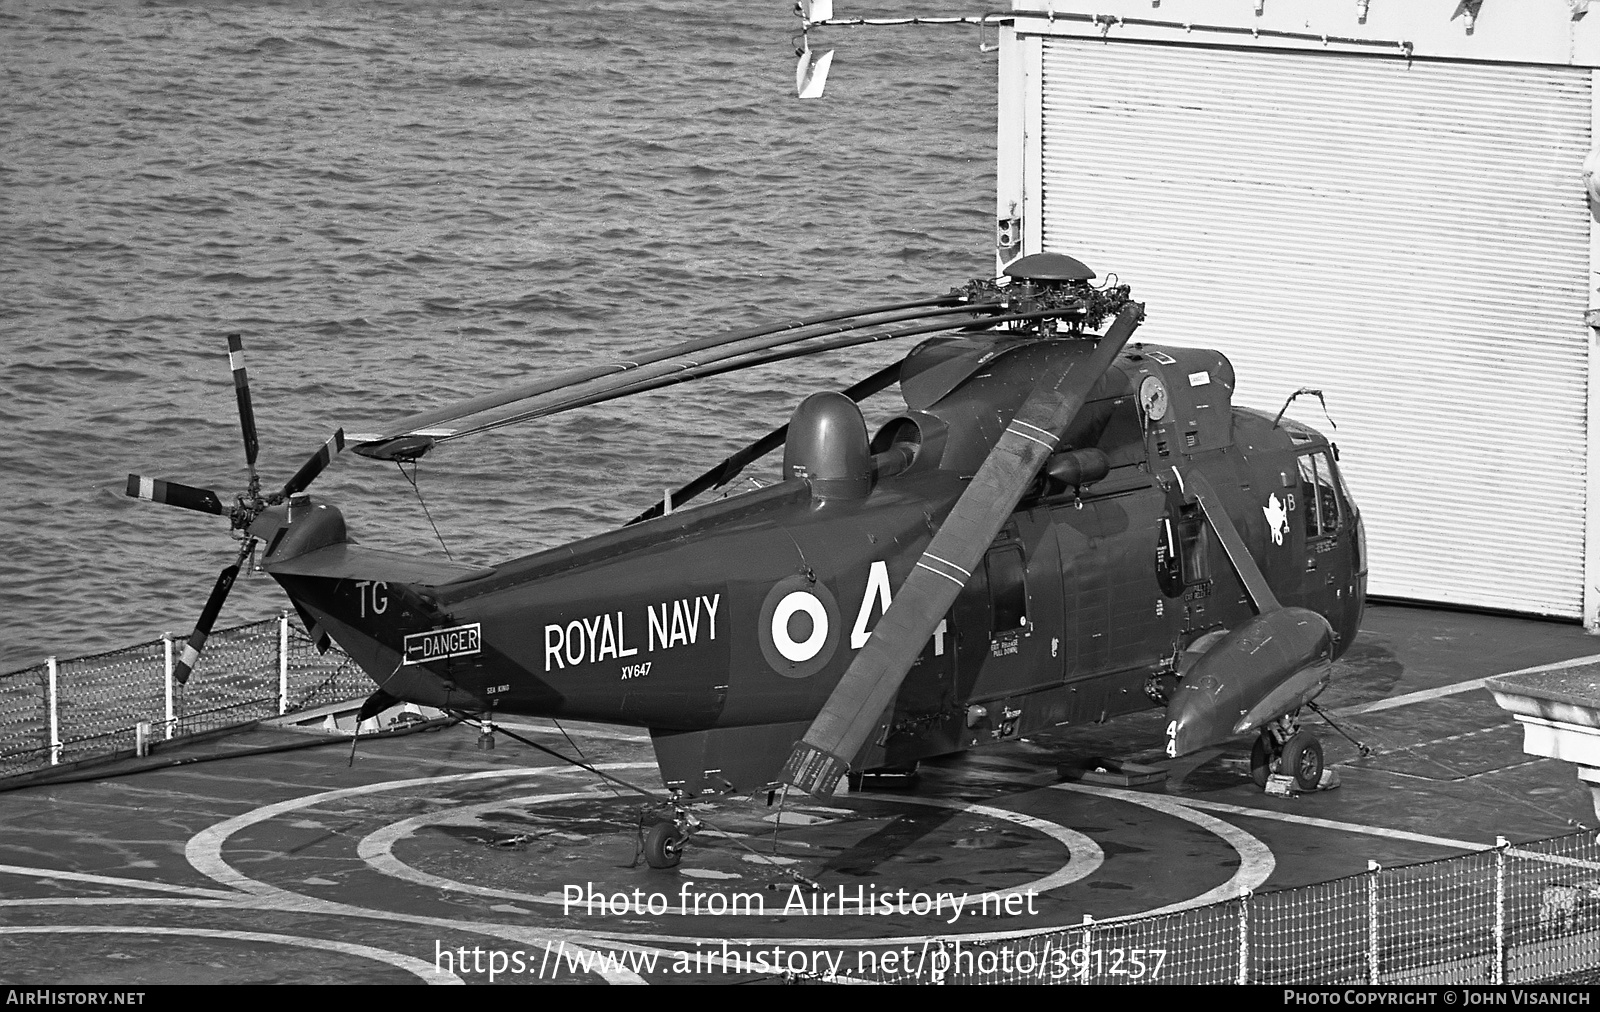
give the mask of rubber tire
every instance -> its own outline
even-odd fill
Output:
[[[651,827],[645,838],[644,855],[647,863],[652,869],[667,869],[676,867],[681,861],[686,840],[680,837],[676,824],[672,822],[658,822]]]
[[[1265,788],[1271,776],[1273,757],[1268,750],[1264,736],[1258,735],[1252,747],[1250,758],[1250,770],[1251,778],[1258,788]]]
[[[1324,767],[1324,756],[1320,741],[1311,733],[1301,732],[1293,736],[1285,746],[1279,770],[1292,775],[1299,790],[1308,792],[1318,789]]]

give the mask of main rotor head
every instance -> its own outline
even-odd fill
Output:
[[[1090,283],[1098,275],[1081,261],[1061,253],[1045,252],[1021,257],[1007,266],[1003,275],[1008,283],[977,279],[954,292],[975,304],[1000,304],[1007,313],[1024,314],[1056,311],[1060,317],[1043,319],[1020,325],[1018,329],[1049,337],[1061,336],[1080,337],[1087,331],[1097,330],[1105,319],[1118,313],[1129,301],[1130,289],[1123,285],[1109,285],[1096,289]]]

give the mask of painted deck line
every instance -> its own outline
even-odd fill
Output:
[[[1390,698],[1327,711],[1334,716],[1353,716],[1393,709],[1484,688],[1487,678],[1519,675],[1558,670],[1600,662],[1600,653],[1511,671],[1418,691]]]
[[[1331,715],[1341,717],[1355,716],[1394,709],[1455,695],[1462,694],[1484,688],[1486,678],[1478,678],[1443,686],[1409,693],[1394,697],[1330,711]]]
[[[632,735],[589,725],[565,728],[565,734],[575,738],[588,738],[650,744],[651,740],[648,736]],[[495,727],[522,732],[563,735],[563,730],[552,725],[534,724],[497,720],[492,722]]]
[[[522,796],[435,812],[392,823],[367,835],[358,843],[358,856],[376,872],[426,887],[522,902],[567,908],[568,900],[557,893],[536,894],[502,889],[441,877],[409,866],[393,855],[393,846],[399,841],[413,835],[420,827],[449,820],[453,824],[464,824],[483,815],[517,805],[529,806],[581,798],[604,800],[606,795],[588,791],[573,793]],[[1047,820],[977,803],[941,798],[911,798],[880,794],[857,795],[888,804],[932,806],[1014,823],[1056,841],[1068,854],[1068,862],[1047,876],[1005,888],[986,891],[969,898],[975,901],[1048,892],[1087,877],[1099,869],[1106,858],[1100,846],[1085,835]],[[664,914],[692,917],[700,911],[668,906]],[[811,916],[855,917],[860,914],[840,911]],[[625,929],[605,932],[608,938],[624,938],[630,935]],[[697,936],[675,936],[678,944],[692,944]],[[932,908],[936,915],[949,906],[941,901]],[[768,943],[783,943],[782,935],[762,939]],[[657,941],[667,936],[650,936]]]
[[[1537,862],[1578,868],[1587,871],[1593,872],[1600,871],[1600,862],[1588,861],[1567,856],[1548,854],[1531,851],[1515,847],[1511,847],[1506,850],[1506,855]]]
[[[1240,856],[1240,867],[1228,881],[1199,895],[1155,908],[1095,921],[1097,925],[1132,920],[1198,907],[1255,890],[1271,875],[1277,865],[1269,847],[1246,831],[1200,812],[1189,810],[1162,796],[1082,785],[1058,784],[1053,789],[1103,796],[1136,804],[1184,820],[1216,834]],[[729,944],[761,946],[779,945],[790,948],[891,948],[924,946],[957,939],[969,943],[1001,941],[1073,930],[1077,924],[1058,924],[1015,929],[969,932],[944,930],[932,933],[869,938],[756,936],[726,939]],[[722,941],[698,936],[594,930],[589,934],[603,938],[695,947]],[[985,806],[953,799],[907,798],[902,803],[941,805],[956,810],[982,811]],[[901,800],[888,795],[862,795],[877,800]],[[1094,844],[1100,862],[1104,860],[1103,850]],[[1071,864],[1055,874],[1064,877]],[[1017,812],[1006,815],[1016,821]]]
[[[1174,803],[1197,809],[1244,817],[1257,818],[1347,833],[1367,835],[1418,843],[1466,852],[1473,852],[1493,849],[1493,845],[1435,836],[1388,828],[1326,819],[1188,798],[1171,798]]]
[[[0,864],[0,874],[5,874],[90,884],[156,891],[198,898],[237,899],[239,894],[231,891],[177,885],[136,879],[43,868]]]
[[[150,936],[186,936],[230,941],[264,943],[298,947],[322,951],[332,951],[382,962],[419,977],[427,983],[437,985],[464,985],[465,981],[456,975],[418,958],[362,944],[335,940],[270,933],[218,929],[184,928],[145,925],[129,926],[97,925],[53,925],[49,926],[0,926],[0,935],[57,934],[108,934]]]
[[[537,946],[553,954],[557,945],[575,958],[578,968],[611,984],[642,984],[647,982],[631,969],[597,955],[585,955],[593,950],[599,936],[577,932],[544,932],[503,924],[442,918],[360,907],[289,893],[282,900],[254,898],[240,892],[234,901],[186,897],[59,897],[0,900],[0,908],[109,907],[188,908],[252,913],[262,911],[372,919],[414,927],[426,926],[485,935],[530,947]],[[622,941],[603,939],[606,949],[652,951]],[[74,926],[52,926],[52,930],[67,931]],[[569,963],[567,969],[569,978],[577,977]]]
[[[289,812],[336,800],[407,788],[449,783],[465,783],[502,778],[552,776],[571,771],[572,767],[529,767],[391,781],[326,791],[266,805],[208,827],[188,839],[184,853],[190,865],[208,878],[239,890],[261,907],[310,913],[357,916],[469,931],[528,944],[558,943],[581,958],[595,959],[576,940],[585,937],[577,932],[525,928],[506,924],[464,921],[366,908],[304,895],[252,878],[232,867],[221,853],[228,839],[238,832]],[[634,971],[599,960],[592,972],[610,984],[639,984],[645,981]],[[598,764],[598,770],[628,769],[647,764]]]
[[[1052,789],[1104,797],[1137,805],[1192,823],[1213,833],[1231,846],[1239,854],[1240,866],[1230,880],[1195,897],[1136,913],[1095,921],[1099,923],[1140,919],[1207,905],[1256,890],[1271,876],[1276,866],[1275,856],[1264,843],[1246,831],[1221,820],[1210,817],[1172,797],[1135,791],[1078,784],[1055,784]]]

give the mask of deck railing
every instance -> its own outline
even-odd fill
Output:
[[[854,977],[881,983],[1084,984],[1255,984],[1288,985],[1502,984],[1556,981],[1576,977],[1591,981],[1600,970],[1600,842],[1592,830],[1513,846],[1502,838],[1494,848],[1462,856],[1392,867],[1371,864],[1366,873],[1296,888],[1254,894],[1159,916],[1108,920],[988,942],[970,942],[954,936],[932,944],[914,960],[896,959],[894,973],[875,973],[869,958]]]
[[[213,632],[187,685],[173,678],[174,660],[183,643],[171,636],[104,653],[65,660],[51,657],[41,664],[0,675],[0,778],[32,773],[51,767],[118,755],[143,753],[154,742],[167,741],[369,694],[373,686],[351,659],[336,647],[321,655],[298,623],[286,615]]]

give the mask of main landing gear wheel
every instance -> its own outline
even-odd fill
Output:
[[[644,855],[647,863],[651,868],[664,869],[675,867],[680,863],[689,836],[673,821],[664,821],[653,824],[646,836],[644,846]]]
[[[1279,771],[1293,777],[1297,788],[1302,791],[1315,791],[1320,783],[1324,767],[1323,751],[1319,740],[1312,734],[1303,731],[1293,736],[1286,744],[1279,762]]]
[[[1295,731],[1280,748],[1268,729],[1263,729],[1251,749],[1250,770],[1252,779],[1258,787],[1265,788],[1274,773],[1293,777],[1296,789],[1303,793],[1319,789],[1325,765],[1323,751],[1319,739],[1309,732],[1302,730]]]

